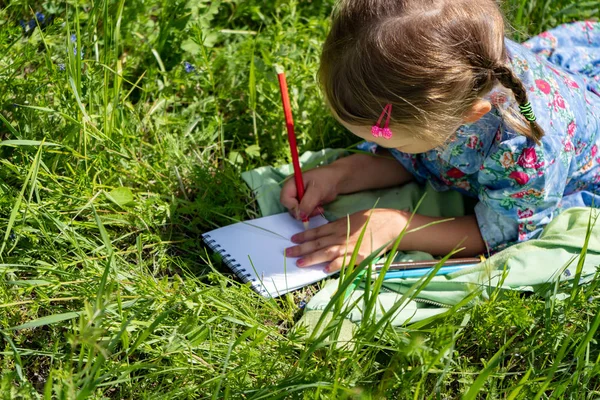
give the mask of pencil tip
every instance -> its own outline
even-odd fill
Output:
[[[309,226],[309,221],[303,221],[304,229],[307,230],[308,230]]]

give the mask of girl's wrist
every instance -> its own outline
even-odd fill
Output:
[[[389,250],[392,248],[395,241],[405,228],[407,228],[407,224],[410,216],[407,212],[401,210],[393,209],[384,209],[387,212],[390,223],[389,226],[390,227],[389,238],[390,243],[387,250]],[[401,242],[400,246],[403,244]]]
[[[349,170],[350,164],[346,163],[341,163],[335,162],[324,168],[329,168],[332,173],[334,178],[332,184],[335,195],[343,194],[347,193],[346,187],[345,183],[347,182],[350,175]]]

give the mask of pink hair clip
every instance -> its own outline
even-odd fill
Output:
[[[371,132],[374,137],[382,137],[385,139],[389,139],[392,137],[392,133],[389,127],[389,123],[391,118],[392,104],[388,103],[384,108],[376,124],[371,127]],[[387,116],[384,127],[381,127],[381,124],[386,113],[387,113]]]

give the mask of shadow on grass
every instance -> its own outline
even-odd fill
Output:
[[[181,179],[180,188],[174,195],[170,210],[171,223],[163,235],[163,240],[171,242],[171,255],[180,259],[194,275],[203,275],[211,271],[207,263],[206,254],[208,254],[219,271],[231,277],[235,276],[203,242],[201,236],[205,232],[230,224],[236,221],[241,221],[256,217],[258,213],[255,203],[252,199],[250,189],[241,181],[240,173],[232,167],[226,166],[221,169],[199,165],[194,167],[189,175]]]

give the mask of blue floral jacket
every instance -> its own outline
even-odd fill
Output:
[[[506,39],[506,45],[512,69],[524,83],[538,122],[545,132],[540,146],[511,130],[501,118],[499,110],[518,106],[513,100],[509,100],[502,90],[496,88],[487,96],[493,106],[493,110],[476,123],[462,126],[446,146],[416,155],[391,150],[396,159],[421,182],[429,181],[438,191],[452,189],[479,199],[475,211],[481,233],[490,251],[497,251],[511,244],[537,237],[547,223],[563,210],[572,206],[600,206],[600,155],[597,150],[600,144],[600,23],[580,22],[562,26],[535,37],[521,45]]]

